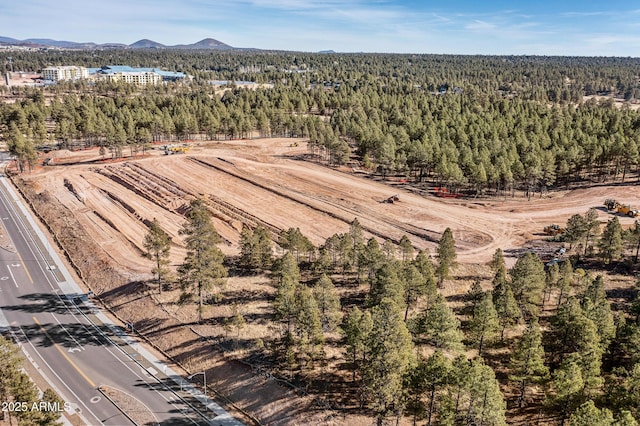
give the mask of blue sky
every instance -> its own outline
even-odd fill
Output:
[[[116,0],[80,2],[76,0],[2,0],[0,4],[0,35],[19,39],[34,38],[52,38],[57,40],[132,43],[145,37],[164,44],[188,44],[210,37],[236,47],[308,51],[333,50],[340,52],[383,52],[406,53],[574,55],[640,57],[640,3],[636,1],[514,0],[442,0],[438,1],[400,0],[237,0]]]

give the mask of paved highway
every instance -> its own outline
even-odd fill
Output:
[[[0,177],[0,232],[7,234],[0,237],[0,332],[11,335],[34,366],[67,404],[69,419],[80,418],[82,423],[92,425],[116,425],[149,424],[172,425],[243,425],[214,402],[209,400],[112,323],[91,302],[80,290],[35,224],[32,218],[4,177]]]

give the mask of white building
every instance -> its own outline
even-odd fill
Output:
[[[45,80],[54,81],[73,80],[84,79],[88,78],[88,72],[87,68],[78,66],[57,66],[53,67],[47,67],[42,70],[42,78]]]
[[[154,72],[117,72],[109,74],[105,74],[106,78],[111,81],[115,81],[135,84],[139,85],[156,84],[160,83],[162,80],[162,76]]]

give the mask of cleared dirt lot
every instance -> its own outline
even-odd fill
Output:
[[[166,156],[158,149],[145,158],[109,164],[91,162],[99,157],[96,151],[58,152],[53,165],[29,177],[73,212],[90,234],[118,264],[135,275],[148,273],[150,263],[140,256],[141,244],[147,229],[145,221],[157,218],[174,239],[173,260],[180,263],[184,253],[178,230],[184,221],[182,213],[191,198],[206,197],[214,215],[216,228],[226,242],[222,250],[229,254],[237,253],[237,243],[243,222],[252,225],[261,223],[274,232],[296,226],[317,245],[336,232],[346,232],[350,221],[357,217],[370,236],[397,241],[406,234],[417,248],[426,248],[433,252],[443,230],[450,226],[456,240],[459,261],[466,263],[488,262],[497,247],[506,251],[518,249],[532,239],[543,238],[542,228],[549,223],[564,224],[570,215],[597,207],[603,223],[612,216],[601,208],[604,198],[610,197],[636,205],[640,199],[640,189],[636,186],[600,187],[555,193],[550,197],[527,200],[522,198],[493,200],[445,200],[431,196],[422,196],[399,187],[391,187],[362,175],[358,176],[300,159],[306,150],[303,145],[291,147],[291,138],[216,143],[194,147],[186,154]],[[400,201],[392,204],[381,202],[398,193]],[[633,219],[620,216],[623,226],[632,224]]]

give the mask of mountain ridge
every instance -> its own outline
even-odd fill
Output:
[[[58,40],[43,38],[32,38],[21,40],[4,36],[0,36],[0,45],[9,45],[38,48],[53,48],[85,50],[108,48],[153,49],[163,49],[226,50],[231,50],[236,48],[213,38],[206,38],[191,44],[165,45],[146,38],[137,41],[129,45],[120,43],[104,43],[100,44],[92,42],[78,42]]]

